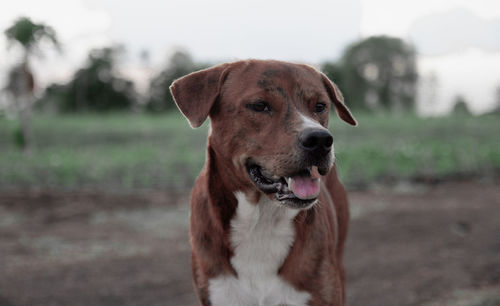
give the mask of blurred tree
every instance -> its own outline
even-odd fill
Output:
[[[91,50],[86,64],[74,74],[73,78],[67,85],[60,85],[54,84],[48,87],[42,100],[44,104],[56,103],[56,108],[61,111],[66,112],[89,111],[102,111],[123,110],[130,109],[136,100],[136,94],[133,82],[129,80],[119,77],[115,68],[118,57],[123,51],[123,48],[116,46]]]
[[[344,79],[343,80],[344,75],[343,68],[340,63],[330,62],[323,62],[325,63],[321,64],[320,70],[331,80],[340,88],[343,93],[344,81],[343,83]]]
[[[60,111],[65,102],[67,98],[67,91],[66,84],[60,84],[52,83],[46,87],[42,96],[35,105],[37,109],[45,111],[56,112]]]
[[[349,106],[353,108],[364,109],[403,110],[414,110],[417,81],[417,72],[415,59],[416,55],[414,48],[398,38],[393,38],[385,36],[374,36],[349,45],[338,64],[324,63],[322,69],[333,81],[337,82],[343,93]]]
[[[31,124],[32,116],[32,107],[34,100],[33,92],[35,85],[35,81],[31,70],[29,61],[33,54],[39,52],[38,46],[42,43],[47,41],[59,50],[59,43],[55,31],[50,27],[41,23],[37,24],[32,22],[28,17],[21,17],[15,21],[13,25],[4,31],[10,45],[15,44],[20,45],[23,51],[22,63],[11,69],[8,78],[8,83],[5,89],[9,92],[14,101],[15,107],[20,116],[21,128],[21,132],[17,138],[19,139],[18,143],[22,146],[25,153],[29,153],[32,149],[33,145],[33,133]]]
[[[495,93],[495,100],[496,104],[495,109],[497,114],[500,114],[500,86],[499,84],[496,88]]]
[[[438,102],[440,86],[440,82],[438,76],[435,71],[431,71],[423,75],[419,76],[418,93],[418,103],[419,112],[423,114],[430,114],[436,106]]]
[[[466,115],[471,115],[471,113],[468,107],[468,105],[465,99],[462,95],[457,95],[455,98],[455,102],[452,113],[455,115],[463,116]]]
[[[140,51],[139,56],[141,62],[144,66],[148,66],[150,65],[151,57],[150,51],[146,49],[144,49]]]
[[[169,87],[175,79],[183,76],[195,71],[208,67],[209,65],[194,62],[191,56],[187,51],[181,50],[177,51],[171,56],[165,69],[159,73],[156,77],[153,78],[150,84],[150,96],[147,105],[147,109],[150,111],[166,111],[175,109],[175,104],[170,93]]]
[[[492,109],[484,114],[485,115],[493,115],[500,116],[500,85],[498,85],[494,90],[494,101],[495,103]]]

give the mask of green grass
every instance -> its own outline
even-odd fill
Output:
[[[460,175],[492,175],[500,169],[500,143],[497,138],[500,131],[500,121],[498,117],[490,116],[475,117],[465,116],[452,116],[441,118],[418,118],[414,116],[368,115],[357,116],[360,125],[353,129],[334,120],[333,129],[340,172],[345,181],[350,184],[366,184],[377,180],[390,181],[403,179],[424,178],[443,178]]]
[[[24,156],[10,140],[10,134],[16,129],[13,121],[0,120],[0,186],[17,187],[45,187],[119,189],[142,188],[180,188],[192,183],[202,166],[205,154],[204,147],[206,143],[206,128],[195,130],[190,129],[184,118],[175,114],[159,116],[124,114],[105,115],[37,116],[34,125],[36,144],[35,153],[30,156]]]
[[[193,130],[178,112],[166,115],[156,116],[139,114],[83,115],[61,116],[37,114],[34,124],[36,143],[36,152],[30,156],[24,156],[17,147],[13,139],[17,129],[16,122],[0,117],[0,188],[63,188],[72,189],[87,188],[109,190],[122,190],[170,188],[189,188],[198,174],[204,162],[208,123],[201,128]],[[426,177],[437,178],[460,174],[479,174],[490,175],[500,169],[500,143],[497,138],[500,131],[500,120],[495,116],[472,117],[455,117],[420,119],[413,116],[401,116],[360,114],[356,116],[360,125],[354,128],[343,123],[336,117],[332,117],[331,129],[334,135],[336,154],[341,177],[350,186],[366,185],[372,182]]]

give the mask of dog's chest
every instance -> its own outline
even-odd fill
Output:
[[[235,252],[231,259],[231,263],[237,273],[237,277],[231,276],[221,276],[211,279],[209,283],[210,299],[213,305],[263,305],[267,306],[276,305],[306,305],[310,297],[309,293],[296,291],[292,286],[279,277],[278,270],[286,258],[295,237],[293,219],[299,211],[281,207],[267,199],[263,199],[256,205],[249,203],[243,193],[236,193],[238,204],[236,215],[231,223],[232,230],[231,235],[231,241]]]

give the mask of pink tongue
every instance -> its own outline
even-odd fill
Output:
[[[320,188],[320,178],[303,177],[299,176],[300,177],[294,177],[290,178],[289,183],[289,187],[296,197],[303,200],[307,200],[316,198],[319,194]]]

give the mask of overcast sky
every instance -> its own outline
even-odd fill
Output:
[[[131,67],[138,63],[139,53],[143,50],[149,50],[152,65],[160,67],[172,50],[179,47],[187,49],[197,60],[216,61],[251,58],[271,58],[317,64],[325,60],[334,60],[338,59],[346,45],[361,38],[382,34],[400,37],[415,44],[420,54],[419,65],[424,75],[434,71],[439,77],[444,91],[441,95],[448,99],[462,90],[461,94],[474,101],[473,107],[480,111],[492,106],[494,84],[500,83],[500,0],[426,0],[414,1],[392,0],[313,0],[304,1],[284,0],[258,0],[248,1],[226,0],[172,0],[164,1],[152,0],[130,1],[106,0],[17,0],[5,3],[0,11],[0,29],[6,29],[18,16],[27,15],[36,22],[43,22],[53,26],[59,35],[64,48],[64,54],[47,53],[44,60],[39,60],[35,63],[38,77],[46,83],[67,78],[83,63],[90,48],[117,43],[123,43],[128,51],[127,64]],[[15,50],[6,51],[5,39],[0,38],[0,75],[15,59]],[[465,75],[459,76],[454,67],[467,59]],[[488,84],[469,84],[466,79],[477,75]],[[443,110],[450,106],[442,104]]]

